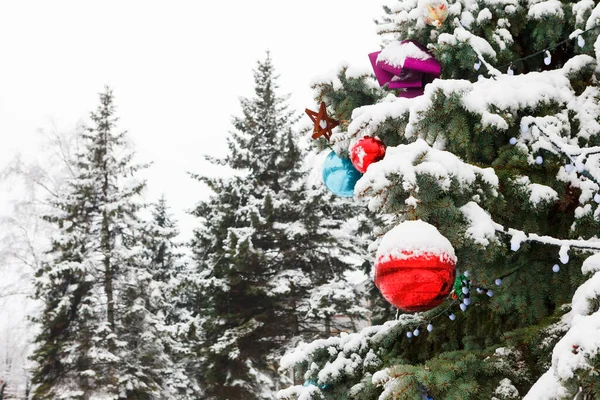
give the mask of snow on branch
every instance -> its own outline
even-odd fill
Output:
[[[457,182],[461,189],[471,188],[479,179],[494,188],[498,186],[498,178],[492,168],[481,168],[464,162],[452,153],[430,147],[423,139],[417,139],[414,143],[392,147],[388,147],[385,158],[379,162],[371,165],[364,175],[357,183],[355,187],[355,193],[360,196],[372,195],[369,206],[372,210],[380,207],[386,202],[389,189],[392,185],[400,185],[407,193],[418,192],[417,175],[425,174],[435,177],[442,190],[449,191],[453,182]]]
[[[571,327],[553,349],[552,364],[550,368],[532,387],[525,397],[526,400],[561,397],[575,394],[568,391],[569,383],[575,380],[575,387],[579,387],[579,381],[590,374],[598,374],[594,369],[594,359],[600,354],[600,311],[591,312],[598,307],[591,304],[597,304],[600,297],[600,254],[594,254],[585,260],[582,267],[582,273],[593,273],[592,277],[579,287],[574,294],[570,311],[562,317],[562,322]]]
[[[519,249],[522,242],[537,242],[560,247],[559,254],[563,260],[568,259],[568,250],[571,248],[576,248],[593,251],[600,250],[600,240],[592,239],[560,239],[549,236],[532,233],[528,233],[512,228],[506,228],[502,225],[495,222],[487,212],[474,202],[470,202],[461,208],[461,210],[469,222],[470,226],[467,230],[467,234],[475,243],[486,243],[495,240],[495,235],[491,235],[493,231],[506,234],[511,236],[511,250],[516,251]]]
[[[413,326],[424,321],[423,316],[419,314],[402,314],[397,320],[389,321],[382,325],[366,327],[361,332],[348,334],[343,333],[338,337],[331,337],[314,341],[310,343],[301,343],[292,351],[283,356],[280,362],[280,371],[285,371],[299,364],[303,364],[309,367],[305,376],[306,380],[312,376],[317,376],[317,384],[308,389],[300,386],[295,386],[281,391],[277,394],[279,399],[296,398],[295,396],[306,396],[298,398],[313,399],[320,391],[320,387],[346,377],[354,378],[362,376],[365,371],[374,370],[381,362],[378,355],[373,350],[379,342],[389,336],[393,330],[401,329],[405,326]],[[328,360],[318,366],[313,362],[320,351],[328,354]]]
[[[310,385],[306,386],[300,385],[296,385],[285,389],[281,390],[277,393],[277,399],[286,399],[305,400],[320,399],[322,398],[321,391],[316,385]]]
[[[248,335],[263,325],[263,323],[258,321],[253,318],[248,321],[244,324],[235,328],[227,329],[214,345],[210,346],[210,350],[215,353],[222,353],[227,352],[230,359],[236,359],[239,355],[239,349],[237,345],[238,340]]]
[[[472,33],[462,27],[456,27],[453,34],[444,33],[439,35],[438,43],[452,46],[456,46],[460,43],[466,43],[470,45],[477,55],[487,68],[490,73],[494,75],[501,75],[500,71],[496,70],[493,66],[486,61],[484,57],[486,55],[495,60],[497,55],[495,50],[492,47],[487,40]]]
[[[507,119],[523,110],[535,109],[544,104],[562,104],[577,112],[579,120],[585,123],[585,132],[593,132],[594,127],[598,125],[588,107],[581,108],[576,106],[593,104],[593,93],[586,93],[578,98],[571,87],[569,77],[590,66],[596,60],[586,55],[578,55],[569,60],[561,69],[517,75],[509,75],[505,74],[491,78],[482,78],[476,82],[452,79],[438,79],[426,86],[424,95],[412,99],[387,97],[379,103],[354,109],[348,129],[348,136],[373,135],[389,118],[407,121],[404,137],[411,138],[419,132],[419,124],[424,117],[425,112],[430,108],[435,97],[441,94],[447,97],[454,95],[460,97],[460,105],[468,112],[479,116],[483,128],[492,128],[500,130],[508,130],[513,122]]]

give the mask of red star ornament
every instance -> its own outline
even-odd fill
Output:
[[[316,139],[323,136],[329,141],[332,134],[332,129],[339,125],[339,122],[329,117],[327,114],[326,106],[324,102],[321,102],[320,107],[318,113],[314,111],[307,109],[305,110],[306,114],[310,117],[314,124],[312,139]]]

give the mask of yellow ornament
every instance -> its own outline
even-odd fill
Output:
[[[438,28],[444,23],[448,15],[448,3],[444,0],[435,0],[429,2],[425,4],[425,15],[424,19],[427,24],[434,26]]]

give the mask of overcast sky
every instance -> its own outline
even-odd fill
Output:
[[[367,53],[379,49],[379,42],[372,19],[381,15],[382,0],[318,0],[142,1],[58,1],[0,1],[0,169],[17,151],[33,156],[38,129],[50,129],[54,123],[59,129],[70,129],[97,106],[98,95],[106,83],[113,88],[122,128],[128,130],[141,160],[155,162],[149,173],[148,198],[153,200],[164,192],[178,219],[184,236],[188,236],[195,222],[184,213],[206,194],[203,188],[187,176],[186,172],[208,173],[202,154],[221,155],[226,151],[225,137],[230,129],[231,114],[239,113],[238,97],[251,95],[253,86],[252,69],[269,49],[279,75],[282,92],[291,93],[290,105],[300,112],[313,105],[310,79],[334,69],[343,61],[359,67],[369,68]]]

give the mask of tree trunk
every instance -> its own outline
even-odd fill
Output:
[[[114,334],[115,332],[114,300],[113,295],[113,279],[110,260],[110,254],[112,249],[110,247],[110,234],[108,216],[106,210],[103,211],[102,230],[102,249],[104,256],[105,278],[105,290],[107,298],[107,320]],[[104,200],[106,201],[108,197],[108,174],[105,170],[103,186],[103,190]]]
[[[116,333],[115,326],[114,306],[112,273],[111,269],[110,256],[111,251],[109,221],[106,209],[104,209],[102,216],[102,234],[101,244],[104,257],[105,277],[105,290],[107,298],[107,320],[113,333]],[[108,130],[103,133],[104,148],[102,164],[103,168],[103,178],[102,193],[104,206],[108,203],[109,181],[108,165],[106,159],[106,154],[108,151]]]
[[[113,283],[113,277],[110,259],[110,242],[108,218],[105,211],[103,215],[102,240],[102,249],[104,254],[105,284],[105,291],[107,298],[107,321],[113,333],[116,333],[115,326],[114,304]]]
[[[105,291],[107,298],[107,320],[113,333],[115,332],[115,325],[114,306],[112,274],[111,269],[110,260],[107,254],[104,259],[105,273]]]
[[[113,267],[111,264],[111,254],[113,250],[111,246],[110,229],[110,223],[109,216],[105,208],[102,212],[101,243],[101,248],[104,258],[104,275],[105,280],[104,287],[107,300],[106,313],[107,311],[107,320],[112,334],[116,334],[114,294],[113,287]],[[108,132],[104,132],[104,154],[102,163],[103,169],[102,196],[100,204],[106,208],[109,198],[109,175],[106,154],[108,151]],[[113,363],[109,363],[106,380],[115,386],[118,380]],[[112,338],[108,340],[107,345],[109,352],[116,355],[116,351],[115,340]]]
[[[297,311],[293,313],[292,320],[293,326],[292,330],[293,332],[293,336],[297,336],[300,334],[299,319],[298,313]],[[297,304],[295,298],[292,302],[292,310],[297,310]]]
[[[25,393],[25,400],[29,400],[30,396],[31,388],[31,382],[29,378],[26,380]]]

